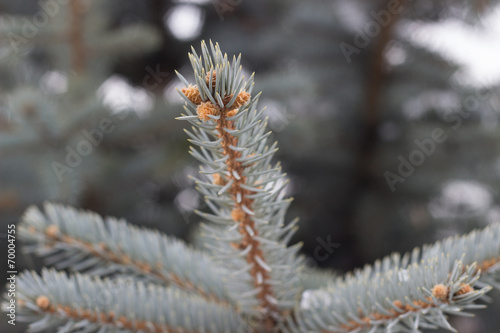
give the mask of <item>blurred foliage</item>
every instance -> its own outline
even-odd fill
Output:
[[[187,144],[181,125],[172,119],[181,112],[174,87],[180,86],[172,70],[183,67],[190,44],[202,38],[218,41],[228,53],[244,54],[244,69],[249,73],[256,71],[256,91],[263,90],[262,104],[268,106],[269,123],[280,146],[279,156],[292,181],[288,191],[295,199],[288,215],[302,217],[297,239],[303,240],[310,264],[346,271],[394,251],[401,251],[498,220],[500,209],[497,191],[499,177],[498,126],[499,114],[498,83],[474,83],[465,75],[462,66],[420,42],[416,36],[422,26],[453,21],[471,29],[486,29],[484,17],[499,9],[496,1],[348,1],[344,0],[192,1],[85,1],[100,8],[89,9],[85,40],[104,53],[88,60],[84,78],[76,78],[71,72],[71,45],[52,36],[69,30],[65,6],[18,52],[14,52],[5,29],[21,28],[41,11],[36,1],[0,1],[1,22],[0,57],[0,225],[16,222],[26,207],[48,199],[67,202],[105,214],[114,215],[185,237],[197,220],[191,213],[202,202],[190,188],[187,175],[196,171],[187,153]],[[53,161],[63,161],[67,155],[66,144],[74,147],[85,138],[81,131],[97,128],[104,116],[115,120],[116,128],[60,183],[50,166]],[[464,332],[492,332],[484,313],[480,321],[472,319],[462,324]],[[146,44],[143,38],[131,38],[145,27],[156,30],[156,40]],[[39,139],[45,121],[57,140],[49,142]],[[339,245],[326,256],[321,244],[332,242]],[[41,118],[32,119],[26,105],[33,105]],[[442,143],[433,140],[435,129],[443,130]],[[70,124],[76,124],[72,131],[63,131]],[[26,20],[12,21],[23,14]]]

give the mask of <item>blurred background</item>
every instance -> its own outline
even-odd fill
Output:
[[[499,191],[500,179],[500,61],[500,6],[496,1],[312,0],[176,0],[68,0],[18,1],[0,0],[0,253],[6,253],[6,225],[17,222],[28,205],[39,205],[48,199],[114,216],[190,240],[200,219],[192,212],[205,206],[187,175],[198,173],[197,165],[187,152],[187,139],[181,128],[187,124],[173,119],[183,111],[176,89],[182,86],[173,70],[177,70],[189,79],[192,75],[187,55],[192,44],[198,51],[201,39],[216,41],[229,55],[241,53],[245,73],[256,72],[256,91],[263,90],[261,101],[280,147],[278,155],[291,180],[287,192],[296,199],[289,212],[290,219],[298,215],[302,220],[295,241],[303,241],[308,265],[348,271],[395,251],[406,252],[414,247],[500,221]],[[500,293],[492,293],[497,302],[473,318],[456,318],[453,323],[461,333],[497,332]],[[18,270],[38,268],[33,258],[23,256],[18,242]],[[1,332],[24,332],[26,326],[13,327],[0,320]],[[5,281],[6,256],[1,261],[0,280]]]

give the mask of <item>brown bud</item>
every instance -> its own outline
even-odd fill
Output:
[[[50,301],[48,297],[43,295],[42,295],[38,297],[37,297],[36,301],[36,305],[40,308],[44,310],[46,310],[50,305]]]
[[[190,101],[196,105],[200,104],[202,101],[199,91],[197,87],[192,85],[187,86],[189,87],[185,87],[181,89],[181,91]]]
[[[231,117],[235,116],[238,112],[238,109],[235,109],[228,111],[226,115],[227,117]]]
[[[462,288],[458,291],[457,291],[455,295],[459,296],[462,295],[472,292],[474,289],[468,284],[461,283]]]
[[[245,217],[245,215],[244,211],[240,208],[234,208],[231,213],[231,217],[234,221],[238,222],[242,221]]]
[[[438,284],[434,286],[432,290],[432,295],[439,300],[444,301],[445,301],[448,299],[449,291],[448,287],[447,287],[442,284]]]
[[[237,96],[234,105],[238,108],[246,104],[250,99],[251,95],[248,93],[244,91],[241,91]]]
[[[207,73],[205,79],[207,86],[210,87],[210,81],[213,89],[216,85],[216,72],[214,71]],[[212,74],[210,77],[210,73]]]
[[[221,175],[217,173],[216,173],[212,175],[213,179],[213,182],[214,184],[222,186],[225,185],[225,182]]]
[[[204,121],[207,121],[211,118],[207,116],[209,115],[217,115],[219,112],[219,108],[210,102],[202,102],[197,108],[197,113],[199,118]]]
[[[54,225],[50,225],[46,228],[45,233],[48,237],[54,238],[58,236],[59,230],[58,226]]]

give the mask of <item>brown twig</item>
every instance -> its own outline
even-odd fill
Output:
[[[35,301],[38,308],[38,312],[78,320],[85,320],[91,323],[95,323],[111,325],[121,329],[125,329],[133,331],[138,331],[150,333],[175,333],[180,331],[179,328],[175,328],[165,325],[166,324],[155,323],[145,320],[140,320],[127,318],[124,316],[117,317],[112,311],[106,313],[97,311],[93,309],[78,308],[74,308],[68,305],[55,304],[51,304],[51,300],[46,296],[40,294]],[[182,332],[189,333],[195,333],[198,331],[192,331],[182,330]]]
[[[84,37],[84,14],[85,8],[81,0],[71,0],[69,6],[70,4],[70,25],[69,36],[72,55],[72,67],[78,75],[84,71],[86,63],[86,49]]]
[[[243,206],[251,210],[253,205],[253,200],[247,197],[251,193],[240,185],[247,185],[247,179],[243,175],[245,168],[237,159],[241,157],[241,153],[233,150],[229,146],[237,146],[238,138],[225,131],[224,128],[231,130],[236,129],[234,123],[227,119],[227,113],[232,111],[224,107],[220,113],[220,118],[217,124],[217,130],[222,140],[223,155],[230,157],[226,160],[227,170],[229,174],[227,181],[234,181],[229,190],[234,200],[234,207],[231,216],[239,225],[238,229],[243,238],[240,244],[233,244],[236,248],[243,250],[250,247],[250,250],[246,256],[246,261],[253,266],[250,271],[255,288],[261,288],[257,296],[260,302],[260,309],[264,314],[264,325],[267,330],[271,331],[275,325],[273,314],[279,313],[276,305],[270,301],[276,299],[269,281],[270,277],[267,267],[263,267],[265,262],[265,258],[259,241],[254,238],[259,235],[251,215],[244,210]],[[238,179],[235,174],[239,176]]]
[[[270,281],[269,268],[262,250],[261,244],[256,238],[259,234],[251,215],[253,200],[248,197],[250,191],[242,187],[247,185],[247,178],[243,176],[246,167],[239,159],[243,154],[239,151],[235,150],[230,147],[236,147],[239,139],[225,130],[232,131],[236,129],[234,122],[227,119],[237,114],[239,108],[248,102],[251,96],[246,92],[239,92],[232,107],[226,106],[234,95],[223,96],[223,109],[209,101],[202,101],[197,86],[191,86],[181,89],[183,94],[197,106],[198,117],[203,121],[209,120],[211,116],[221,116],[217,121],[216,129],[218,133],[218,137],[222,139],[221,145],[224,156],[228,156],[226,161],[227,171],[224,175],[214,174],[214,184],[221,185],[233,182],[228,190],[232,197],[233,205],[231,217],[238,226],[238,231],[243,237],[240,243],[232,243],[234,247],[242,251],[247,249],[246,260],[251,266],[250,273],[254,287],[260,289],[257,295],[259,302],[259,312],[261,312],[265,331],[272,331],[276,325],[275,318],[280,313],[275,303],[276,299]],[[208,85],[214,87],[215,72],[205,78]]]
[[[377,141],[377,133],[381,118],[381,97],[386,79],[385,69],[387,65],[385,61],[385,51],[391,39],[394,27],[401,15],[402,8],[404,5],[404,1],[399,1],[399,9],[395,12],[400,13],[392,15],[387,25],[382,25],[380,34],[375,42],[375,45],[369,71],[369,78],[367,86],[365,112],[363,120],[364,136],[361,152],[362,161],[360,164],[361,169],[360,174],[362,181],[368,184],[371,183],[372,175],[372,170],[370,169],[373,164],[373,156]]]
[[[391,39],[394,28],[403,11],[404,1],[399,1],[399,7],[398,14],[392,15],[388,24],[382,25],[380,33],[373,41],[374,47],[370,50],[372,54],[370,57],[371,61],[368,66],[368,79],[366,85],[364,112],[361,118],[359,143],[357,146],[357,153],[356,164],[352,175],[354,184],[350,190],[349,195],[351,198],[345,208],[346,228],[346,232],[349,238],[343,241],[347,243],[356,243],[352,235],[357,234],[357,224],[353,221],[359,209],[358,204],[360,199],[373,185],[376,175],[374,169],[377,147],[379,142],[378,131],[381,120],[381,96],[383,92],[387,77],[385,72],[386,68],[384,53]],[[386,9],[390,1],[385,1]]]

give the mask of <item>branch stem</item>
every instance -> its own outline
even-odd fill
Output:
[[[70,0],[70,29],[69,34],[71,51],[72,63],[72,67],[74,71],[78,74],[80,74],[84,71],[86,63],[86,50],[84,36],[84,12],[85,8],[81,0]]]
[[[270,331],[275,325],[275,321],[272,316],[279,313],[276,305],[271,301],[275,299],[270,282],[270,275],[265,263],[265,258],[260,243],[256,238],[259,234],[251,215],[247,211],[252,210],[253,200],[247,197],[251,192],[245,189],[240,185],[246,185],[247,178],[243,176],[245,168],[237,159],[242,156],[241,152],[230,149],[230,146],[236,147],[239,139],[223,129],[236,130],[234,122],[227,120],[226,114],[228,110],[224,108],[220,111],[221,116],[217,124],[217,130],[222,140],[223,156],[229,156],[226,161],[227,169],[229,175],[227,180],[233,182],[229,190],[233,198],[234,204],[233,212],[239,212],[239,218],[235,221],[239,225],[238,229],[243,238],[241,242],[233,245],[240,250],[247,249],[250,245],[250,250],[246,255],[246,261],[253,266],[250,271],[255,288],[260,288],[257,298],[261,301],[259,307],[264,316],[264,326]]]

